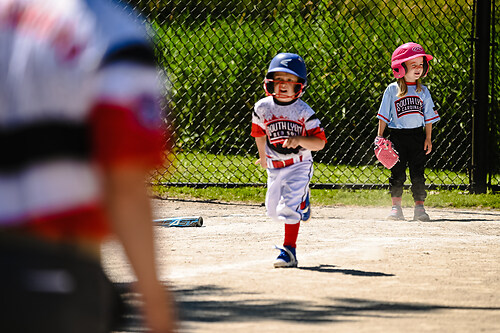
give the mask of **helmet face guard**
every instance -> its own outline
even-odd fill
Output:
[[[403,78],[406,74],[407,69],[404,63],[407,61],[420,57],[424,58],[422,78],[426,76],[429,70],[429,61],[433,59],[433,56],[426,54],[422,46],[416,43],[409,42],[400,46],[393,52],[391,60],[391,68],[393,69],[393,73],[396,78]]]
[[[300,98],[304,93],[307,86],[307,69],[304,60],[299,55],[292,53],[280,53],[271,60],[264,82],[264,88],[267,96],[274,96],[278,98]],[[280,94],[278,91],[277,95],[274,90],[275,84],[285,84],[295,84],[294,89],[295,94],[292,96]],[[274,81],[274,72],[283,72],[295,75],[299,78],[298,82]]]
[[[264,81],[264,89],[267,96],[272,96],[278,98],[291,98],[295,99],[300,97],[304,94],[305,85],[301,82],[279,81],[277,81],[271,78],[266,78]],[[283,85],[281,84],[293,85],[293,89],[294,95],[283,94],[278,90],[276,94],[275,89],[275,85]]]

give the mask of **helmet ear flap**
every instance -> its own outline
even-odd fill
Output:
[[[406,67],[404,63],[396,65],[391,69],[393,69],[393,73],[396,79],[397,77],[398,79],[404,77],[406,73]]]
[[[267,96],[273,95],[274,93],[274,82],[273,80],[265,79],[264,86],[265,91]]]
[[[266,93],[267,96],[270,96],[274,94],[274,83],[273,79],[274,77],[274,73],[271,72],[266,74],[264,82],[264,89]]]
[[[305,90],[305,80],[304,80],[300,78],[299,77],[298,83],[302,83],[299,85],[300,84],[296,84],[294,87],[294,93],[297,94],[301,92],[301,90]]]

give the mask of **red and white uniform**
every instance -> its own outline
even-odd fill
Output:
[[[293,149],[281,147],[287,137],[298,136],[316,136],[326,142],[325,134],[320,122],[315,113],[306,103],[299,99],[290,104],[281,105],[275,102],[271,95],[258,101],[255,106],[252,118],[252,127],[251,136],[256,137],[267,136],[266,152],[268,177],[267,182],[266,202],[267,214],[275,220],[290,224],[297,224],[301,219],[303,209],[301,205],[307,197],[309,183],[313,175],[312,154],[310,150],[300,147]]]
[[[0,227],[23,228],[48,237],[61,238],[78,236],[99,239],[108,234],[109,228],[101,201],[102,186],[99,174],[101,170],[132,161],[140,161],[151,167],[161,162],[164,136],[158,103],[160,92],[154,80],[158,75],[154,62],[153,52],[144,27],[133,21],[126,11],[119,11],[106,1],[85,0],[1,0],[0,8]]]
[[[303,161],[312,161],[312,156],[311,151],[301,147],[296,149],[291,149],[283,148],[282,145],[287,138],[293,136],[315,136],[327,141],[321,124],[314,111],[304,102],[298,98],[294,103],[286,105],[280,105],[274,102],[273,96],[269,96],[258,101],[255,106],[252,118],[252,130],[251,135],[254,137],[259,137],[267,135],[266,151],[268,168],[279,168]]]

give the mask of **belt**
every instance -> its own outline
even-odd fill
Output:
[[[285,160],[273,160],[271,161],[274,168],[281,168],[286,167],[292,165],[296,162],[302,161],[302,155],[300,155],[298,161],[294,161],[294,158],[292,158]]]

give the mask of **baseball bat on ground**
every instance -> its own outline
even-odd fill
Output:
[[[182,217],[166,218],[162,218],[153,220],[154,224],[158,226],[169,227],[202,227],[203,225],[203,218],[200,216],[193,216],[189,217]]]

